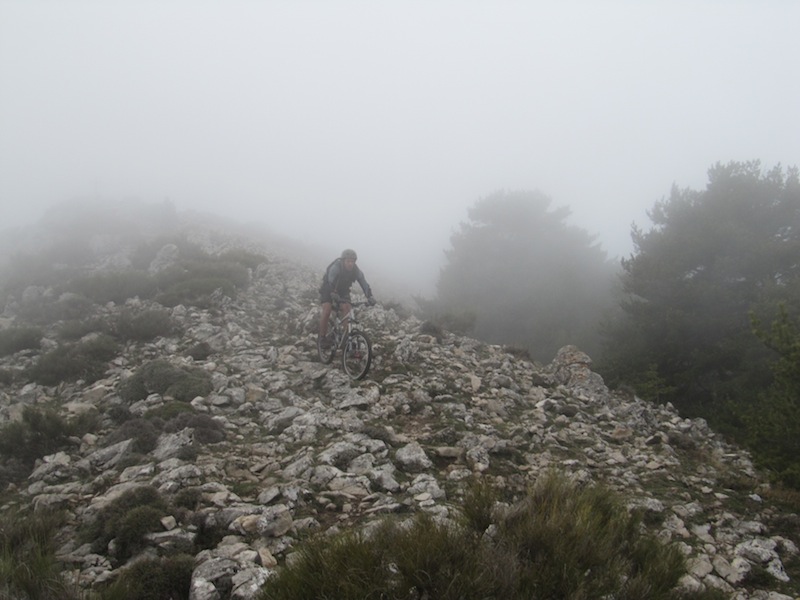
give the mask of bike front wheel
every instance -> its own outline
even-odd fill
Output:
[[[320,361],[325,364],[328,364],[332,361],[336,351],[336,343],[334,334],[329,332],[329,335],[324,338],[318,337],[317,342],[317,348]]]
[[[371,342],[365,333],[358,331],[350,333],[346,338],[343,345],[342,360],[343,369],[351,379],[356,380],[362,379],[368,373],[372,359],[372,353]]]

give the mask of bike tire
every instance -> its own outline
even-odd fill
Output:
[[[349,377],[354,380],[359,380],[366,376],[371,365],[372,357],[372,348],[371,343],[367,335],[360,331],[350,332],[345,339],[342,352],[342,367]]]
[[[329,364],[333,360],[336,350],[335,337],[330,334],[327,337],[329,344],[327,348],[322,346],[322,338],[318,337],[317,342],[317,348],[320,361],[324,364]]]

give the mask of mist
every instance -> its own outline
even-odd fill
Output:
[[[797,108],[800,104],[800,83],[786,66],[800,51],[795,25],[800,19],[800,4],[777,2],[566,2],[554,4],[513,2],[197,2],[38,2],[0,0],[0,203],[3,229],[17,227],[41,218],[51,206],[73,197],[174,203],[177,209],[209,212],[302,241],[332,258],[347,246],[357,249],[361,266],[381,296],[380,281],[414,294],[432,294],[450,237],[475,202],[499,190],[537,190],[571,211],[570,221],[593,235],[612,258],[631,253],[630,224],[648,225],[647,210],[675,185],[703,189],[708,168],[718,162],[759,159],[767,166],[800,164]]]

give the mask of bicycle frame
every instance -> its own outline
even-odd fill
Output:
[[[351,302],[350,305],[350,311],[344,316],[340,316],[341,303],[333,304],[331,314],[331,319],[329,322],[329,333],[333,333],[336,347],[340,347],[342,342],[348,334],[358,330],[358,321],[356,315],[356,308],[367,305],[367,302]]]
[[[356,309],[370,303],[366,302],[350,302],[350,309],[347,314],[341,316],[341,305],[337,303],[333,305],[329,323],[327,339],[332,343],[322,346],[323,338],[318,338],[317,349],[321,361],[326,364],[331,362],[337,350],[341,348],[341,360],[343,369],[351,379],[356,380],[363,378],[367,373],[370,367],[372,359],[371,343],[366,333],[360,330],[356,313]]]

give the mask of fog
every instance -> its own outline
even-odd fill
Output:
[[[51,205],[75,197],[172,201],[179,210],[196,209],[255,224],[338,253],[344,246],[356,248],[369,279],[395,281],[412,293],[431,294],[450,236],[476,201],[498,190],[542,190],[556,207],[570,206],[572,222],[593,234],[612,258],[631,253],[630,224],[648,225],[646,211],[675,185],[704,189],[707,170],[713,163],[759,159],[765,167],[800,164],[800,79],[798,75],[800,3],[786,1],[602,2],[338,1],[334,2],[178,1],[59,2],[0,0],[0,229],[37,221]]]

